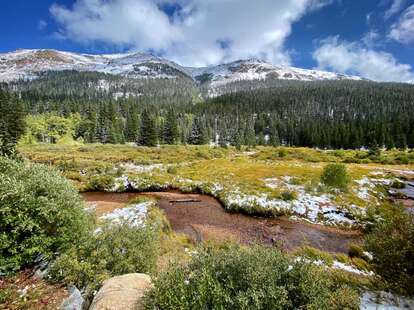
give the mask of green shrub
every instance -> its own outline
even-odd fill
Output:
[[[395,159],[398,162],[396,163],[403,164],[409,164],[410,162],[410,161],[407,155],[405,154],[398,154]]]
[[[414,215],[407,212],[400,207],[396,206],[390,207],[381,214],[382,221],[377,221],[370,233],[367,236],[365,241],[367,250],[373,255],[372,263],[376,272],[393,288],[403,294],[414,295]]]
[[[278,151],[278,156],[279,158],[283,158],[287,156],[287,152],[286,149],[282,148],[281,147]]]
[[[405,183],[399,180],[394,180],[391,185],[392,188],[399,189],[404,189],[406,187]]]
[[[350,244],[349,247],[348,255],[352,258],[355,257],[359,258],[363,258],[364,256],[363,250],[362,247],[356,244]]]
[[[97,176],[92,176],[89,180],[87,186],[86,184],[86,189],[89,191],[109,191],[114,185],[115,179],[113,176],[109,175],[95,175]]]
[[[135,228],[125,225],[107,225],[103,227],[101,231],[92,233],[84,238],[56,260],[50,268],[50,275],[54,281],[69,285],[73,285],[85,291],[87,296],[99,287],[104,280],[113,276],[128,273],[150,273],[154,271],[159,249],[159,230],[150,224],[142,228]]]
[[[84,210],[84,202],[71,182],[60,176],[58,172],[42,165],[17,162],[0,157],[0,272],[12,272],[30,264],[40,254],[49,257],[55,252],[65,250],[91,227],[90,222]]]
[[[297,193],[293,191],[287,190],[285,191],[283,191],[280,195],[282,200],[287,201],[291,201],[297,199]]]
[[[345,286],[337,287],[325,274],[323,270],[310,264],[294,263],[286,256],[276,250],[263,247],[244,248],[234,245],[227,245],[220,248],[214,248],[210,246],[199,248],[197,253],[188,264],[171,266],[157,277],[154,282],[155,288],[146,295],[146,309],[253,309],[358,309],[358,296],[355,291]]]
[[[367,271],[371,270],[370,265],[367,261],[361,258],[355,257],[351,260],[352,263],[357,269]]]
[[[172,174],[174,175],[178,173],[178,168],[175,166],[168,166],[167,171],[167,173]]]
[[[349,182],[349,177],[347,171],[346,166],[342,164],[328,164],[324,169],[321,178],[321,182],[326,185],[332,187],[337,188],[341,190],[347,190]]]

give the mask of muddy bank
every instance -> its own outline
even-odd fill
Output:
[[[317,225],[291,221],[283,216],[277,219],[253,217],[241,214],[227,213],[216,199],[205,195],[193,194],[187,194],[176,192],[150,192],[148,193],[84,193],[83,196],[88,203],[95,205],[97,215],[99,216],[118,208],[122,208],[126,203],[139,196],[149,196],[157,199],[159,207],[164,210],[169,221],[174,231],[186,234],[195,241],[210,240],[224,241],[230,239],[246,244],[259,243],[269,245],[280,245],[285,249],[290,250],[306,244],[330,252],[347,252],[349,243],[361,241],[361,233],[357,231],[348,231]]]

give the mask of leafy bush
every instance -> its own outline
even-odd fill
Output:
[[[135,228],[124,224],[122,225],[106,225],[99,231],[92,233],[84,238],[57,259],[51,267],[50,272],[51,277],[55,281],[73,285],[85,290],[87,296],[99,287],[104,280],[113,276],[128,273],[150,273],[154,271],[159,249],[159,229],[151,224],[141,228]]]
[[[281,147],[278,151],[278,156],[279,158],[283,158],[287,156],[287,152],[286,149],[282,148]]]
[[[109,175],[95,175],[97,176],[92,176],[89,180],[87,185],[86,186],[86,190],[91,191],[109,191],[113,187],[115,182],[115,178],[113,176]]]
[[[351,288],[335,285],[319,268],[309,264],[291,262],[289,258],[276,250],[263,247],[242,248],[235,245],[227,245],[220,248],[215,248],[208,246],[201,248],[188,264],[182,265],[174,265],[162,273],[155,279],[154,288],[146,297],[146,309],[278,309],[358,309],[358,295]]]
[[[67,249],[73,242],[86,233],[90,226],[90,222],[84,210],[84,203],[77,191],[70,182],[60,176],[58,172],[45,166],[34,164],[27,164],[0,157],[0,272],[12,272],[32,263],[36,257],[41,254],[49,258],[53,253]]]
[[[297,199],[297,193],[293,191],[287,190],[285,191],[283,191],[280,195],[282,200],[287,201],[291,201]]]
[[[347,190],[347,189],[349,182],[349,177],[347,171],[346,166],[342,164],[328,164],[324,169],[321,178],[321,182],[326,185],[332,187],[337,188],[341,190]]]
[[[405,183],[399,180],[394,180],[391,185],[391,188],[400,189],[404,189],[406,187]]]
[[[406,212],[398,206],[395,206],[386,213],[384,212],[381,216],[383,220],[377,222],[373,229],[367,236],[365,241],[367,250],[373,254],[373,258],[372,263],[377,273],[386,280],[391,287],[404,294],[414,295],[414,215]]]
[[[363,258],[364,256],[363,250],[362,247],[356,244],[350,244],[349,247],[348,255],[352,258],[355,257],[359,258]]]

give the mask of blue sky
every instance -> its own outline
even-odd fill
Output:
[[[257,57],[278,64],[286,64],[306,68],[316,68],[358,75],[377,80],[414,81],[414,0],[255,0],[49,0],[34,1],[20,0],[3,0],[0,4],[0,52],[6,52],[21,48],[52,48],[77,52],[98,53],[107,53],[131,51],[146,51],[169,58],[183,65],[196,66],[210,65],[242,58]]]

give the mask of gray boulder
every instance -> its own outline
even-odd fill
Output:
[[[82,310],[83,302],[84,304],[84,299],[82,296],[80,291],[75,287],[72,287],[69,289],[70,295],[68,298],[64,300],[60,306],[60,310]]]

